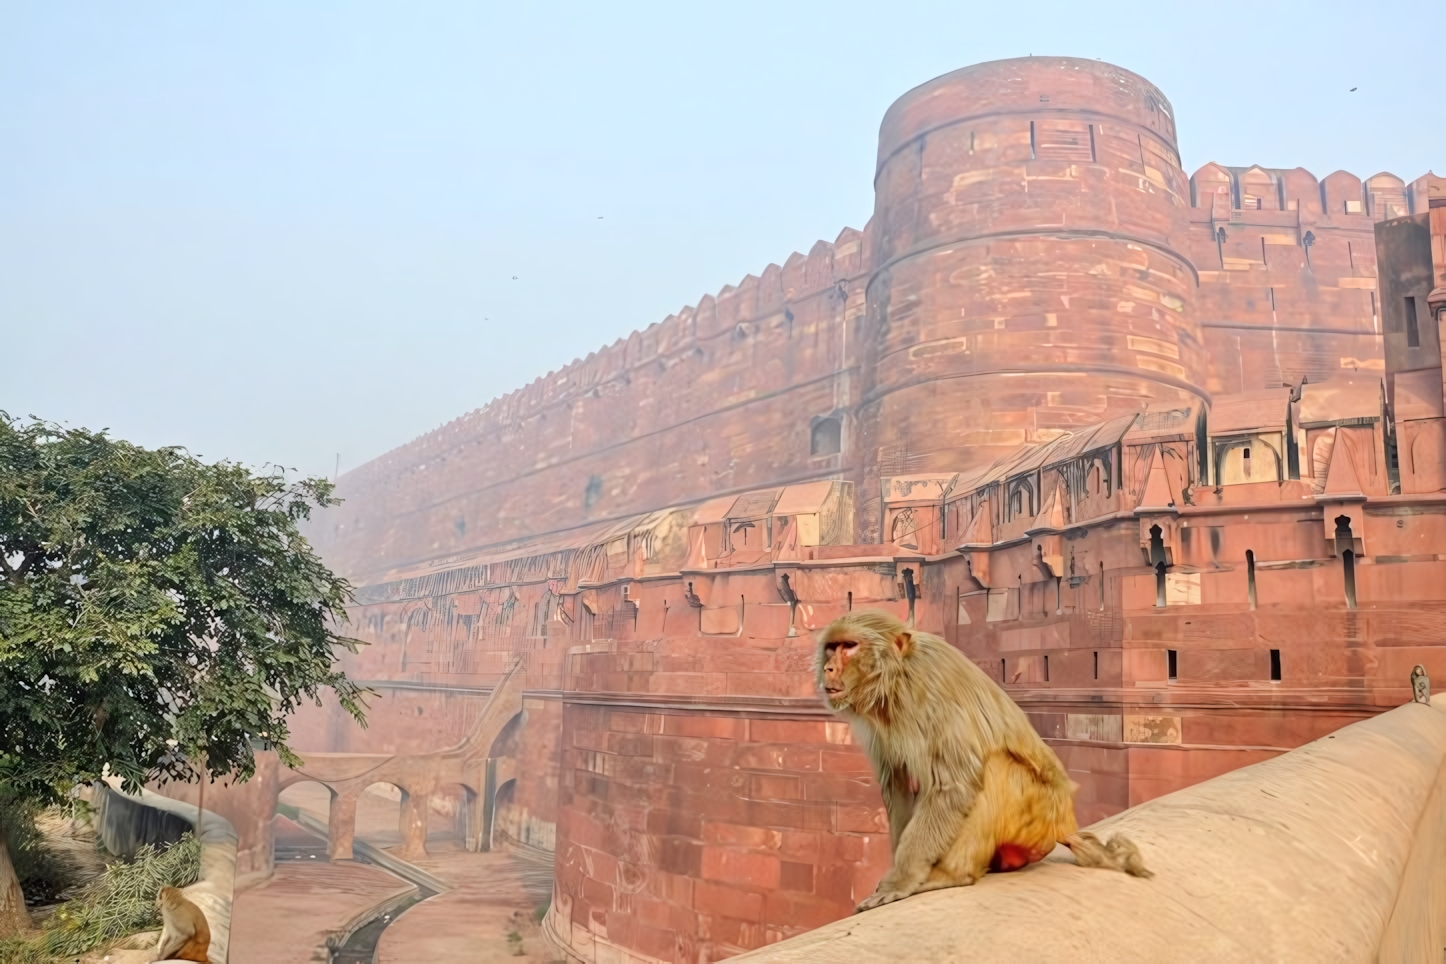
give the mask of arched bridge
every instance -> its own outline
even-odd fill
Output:
[[[402,793],[399,831],[403,842],[397,854],[406,859],[426,852],[427,818],[431,798],[440,788],[459,785],[464,789],[466,847],[470,850],[489,850],[496,790],[515,776],[515,759],[488,756],[493,744],[506,725],[521,712],[524,678],[521,658],[514,658],[465,738],[452,747],[420,754],[381,754],[326,752],[307,753],[300,768],[279,770],[273,793],[273,809],[281,791],[294,784],[309,781],[324,784],[331,794],[328,822],[328,853],[331,860],[352,859],[357,803],[366,788],[378,782],[395,785]]]

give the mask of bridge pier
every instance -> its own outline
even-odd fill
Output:
[[[353,859],[353,846],[358,795],[355,791],[344,793],[333,790],[330,802],[328,817],[328,858],[333,861]]]
[[[413,792],[403,789],[399,822],[399,831],[402,838],[401,855],[407,858],[414,858],[427,854],[426,843],[428,815],[431,795],[430,791]]]

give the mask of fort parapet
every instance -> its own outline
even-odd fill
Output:
[[[585,959],[704,961],[755,948],[847,915],[889,865],[887,826],[864,756],[813,693],[811,632],[848,608],[884,607],[950,640],[1006,688],[1071,770],[1082,824],[1265,759],[1406,701],[1412,665],[1446,677],[1446,448],[1439,325],[1446,289],[1446,199],[1441,180],[1207,165],[1185,176],[1168,99],[1145,79],[1097,60],[1025,58],[967,67],[907,92],[883,119],[873,219],[811,248],[341,477],[342,506],[317,518],[309,536],[358,588],[354,632],[372,644],[344,661],[349,674],[383,692],[365,732],[328,710],[297,721],[304,748],[379,754],[425,753],[460,742],[502,674],[519,665],[523,708],[485,752],[487,777],[434,794],[476,845],[532,846],[556,853],[553,933]]]

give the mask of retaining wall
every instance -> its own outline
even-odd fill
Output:
[[[1280,756],[1132,808],[1091,828],[1103,834],[1123,833],[1137,841],[1156,877],[1149,880],[1078,868],[1063,847],[1041,864],[1013,874],[989,875],[977,886],[929,893],[835,923],[734,959],[755,964],[815,964],[901,960],[1017,960],[1074,962],[1355,961],[1441,961],[1446,939],[1446,812],[1442,809],[1443,764],[1446,760],[1446,698],[1437,696],[1430,705],[1408,704]]]

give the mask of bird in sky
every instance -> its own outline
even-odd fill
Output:
[[[518,276],[512,276],[512,280],[518,280]]]
[[[1354,92],[1358,90],[1358,88],[1356,87],[1354,87],[1350,89],[1350,92]]]

